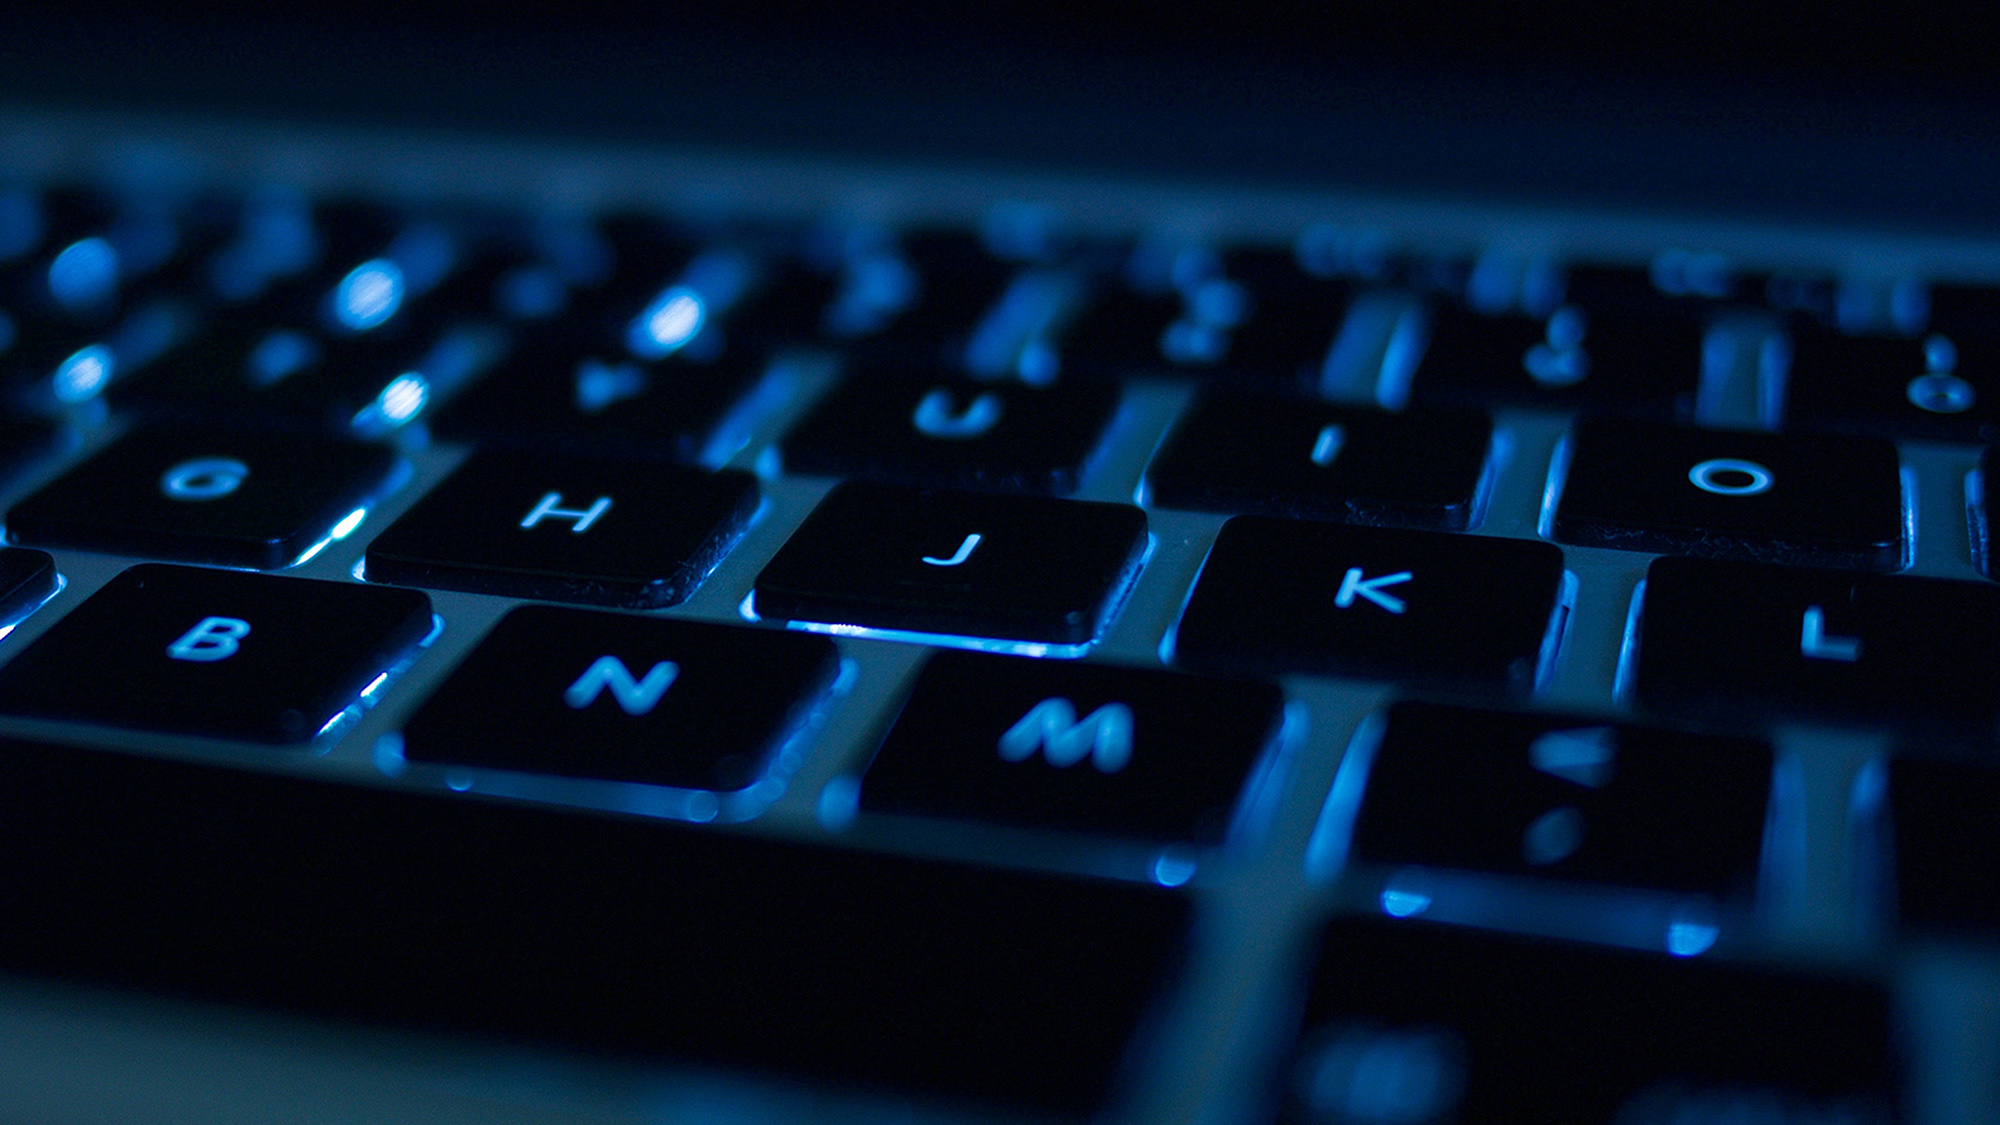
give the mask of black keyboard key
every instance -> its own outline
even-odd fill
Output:
[[[60,589],[62,581],[52,557],[41,551],[22,548],[0,548],[0,635],[38,608]]]
[[[949,652],[932,657],[861,782],[860,810],[1033,827],[1173,843],[1218,844],[1238,811],[1252,769],[1277,736],[1283,697],[1274,685],[1093,664],[1054,663],[975,653]]]
[[[683,602],[733,545],[757,507],[758,491],[754,477],[735,470],[716,472],[638,462],[556,457],[522,458],[492,450],[477,452],[370,544],[364,565],[371,581],[467,590],[474,592],[632,608],[655,608]]]
[[[1122,505],[1021,496],[845,483],[831,491],[756,579],[755,613],[767,619],[1070,647],[1087,645],[1099,635],[1130,583],[1147,547],[1146,518],[1140,509]]]
[[[1039,388],[1015,382],[982,382],[959,376],[903,376],[866,369],[852,373],[783,442],[786,469],[801,473],[849,476],[886,483],[1054,494],[1072,493],[1081,482],[1117,406],[1120,392],[1114,383],[1067,379]]]
[[[1190,669],[1228,673],[1305,672],[1384,679],[1472,690],[1524,692],[1533,687],[1558,644],[1566,581],[1561,552],[1548,543],[1244,516],[1225,523],[1203,568],[1175,634],[1175,662]]]
[[[1989,284],[1967,283],[1933,283],[1928,288],[1925,301],[1928,325],[1931,331],[1943,333],[1957,339],[1989,339],[2000,337],[2000,288]]]
[[[1227,348],[1227,327],[1207,327],[1185,316],[1188,304],[1179,293],[1139,292],[1123,288],[1110,288],[1094,296],[1086,308],[1064,328],[1061,343],[1061,370],[1065,375],[1110,376],[1208,366],[1221,359]]]
[[[2000,837],[1993,830],[2000,817],[2000,775],[1990,763],[1896,756],[1883,767],[1874,765],[1876,790],[1870,794],[1865,784],[1856,790],[1865,801],[1881,803],[1863,812],[1888,818],[1885,843],[1889,851],[1886,883],[1874,889],[1884,892],[1898,925],[1909,931],[1990,938],[2000,934]],[[1886,777],[1886,793],[1879,785]]]
[[[0,754],[0,848],[21,859],[0,870],[0,965],[10,971],[391,1026],[662,1062],[696,1062],[1075,1119],[1103,1112],[1118,1094],[1132,1048],[1180,966],[1191,914],[1184,895],[1161,888],[871,855],[688,828],[666,822],[251,774],[207,766],[8,741]]]
[[[402,750],[409,761],[634,782],[735,794],[767,780],[782,787],[785,771],[775,757],[784,737],[803,719],[805,710],[830,684],[839,660],[828,638],[798,633],[529,605],[510,612],[405,725]],[[773,793],[758,793],[751,805],[767,804]]]
[[[1829,435],[1724,431],[1586,418],[1577,424],[1553,470],[1560,493],[1549,520],[1548,533],[1557,541],[1587,546],[1806,565],[1837,565],[1889,570],[1905,564],[1904,502],[1897,450],[1887,440]]]
[[[1418,410],[1396,413],[1310,401],[1215,396],[1200,401],[1181,422],[1147,476],[1152,501],[1166,507],[1444,530],[1465,530],[1477,521],[1489,475],[1493,428],[1490,416],[1472,411]]]
[[[391,449],[342,439],[193,427],[149,427],[132,432],[14,506],[7,514],[8,535],[17,543],[150,555],[189,562],[266,569],[292,565],[333,537],[351,533],[365,509],[394,485],[402,464]]]
[[[1415,404],[1475,406],[1510,403],[1555,407],[1583,407],[1597,412],[1662,417],[1692,417],[1704,369],[1703,331],[1698,324],[1677,319],[1647,319],[1586,311],[1567,304],[1545,319],[1520,315],[1488,316],[1449,306],[1434,307],[1428,322],[1428,338],[1408,391],[1408,400]],[[1397,405],[1400,396],[1393,388],[1385,401]]]
[[[1955,441],[1991,440],[2000,434],[2000,346],[1977,338],[1958,342],[1940,335],[1923,338],[1842,335],[1827,330],[1800,327],[1791,332],[1792,355],[1786,382],[1786,412],[1789,422],[1800,427]]]
[[[434,429],[441,438],[566,454],[678,460],[690,464],[700,459],[723,420],[754,386],[762,367],[726,359],[708,365],[677,362],[645,363],[609,350],[581,350],[564,341],[536,340],[521,345],[439,415]]]
[[[303,743],[362,701],[365,688],[402,663],[434,628],[428,597],[418,591],[147,563],[123,572],[30,644],[0,671],[0,711],[270,743]]]
[[[1322,933],[1299,1046],[1280,1078],[1288,1122],[1563,1122],[1568,1123],[1837,1121],[1883,1125],[1895,1119],[1900,1094],[1887,991],[1861,980],[1510,937],[1411,922],[1340,919]]]
[[[1373,746],[1364,793],[1346,854],[1355,862],[1457,869],[1748,900],[1756,886],[1771,786],[1772,750],[1762,742],[1555,716],[1505,713],[1404,702],[1390,709],[1380,741]]]
[[[2000,711],[2000,589],[1984,583],[1669,557],[1655,560],[1648,569],[1638,627],[1637,696],[1647,707],[1697,720],[1790,714],[1989,731]]]

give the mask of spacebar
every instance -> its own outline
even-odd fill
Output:
[[[303,779],[0,739],[0,969],[392,1026],[544,1043],[619,1056],[706,1063],[1065,1114],[1095,1112],[1116,1092],[1127,1053],[1181,958],[1189,911],[1184,896],[1161,888],[1003,871],[760,839],[652,821]]]

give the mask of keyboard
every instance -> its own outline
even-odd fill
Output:
[[[1969,1122],[2000,1119],[2000,889],[1993,888],[2000,627],[1988,506],[2000,282],[1993,243],[1869,230],[1431,204],[1383,196],[1157,187],[1052,175],[998,181],[918,169],[322,134],[311,151],[247,128],[195,135],[66,117],[67,145],[33,147],[0,173],[0,506],[0,840],[0,1117],[9,1120],[825,1120]]]

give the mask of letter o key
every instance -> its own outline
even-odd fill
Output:
[[[1774,482],[1774,476],[1765,466],[1748,460],[1720,458],[1702,461],[1689,469],[1688,478],[1696,487],[1713,494],[1729,496],[1744,496],[1760,494],[1769,490]]]
[[[203,501],[228,496],[237,490],[249,473],[249,467],[239,460],[218,457],[193,459],[182,462],[165,471],[160,480],[160,486],[165,495],[176,500]]]

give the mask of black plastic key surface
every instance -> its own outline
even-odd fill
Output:
[[[360,698],[376,679],[406,659],[434,627],[428,597],[420,592],[241,572],[148,564],[125,570],[0,668],[0,711],[161,731],[277,743],[306,742]]]
[[[949,652],[932,657],[862,780],[859,804],[863,810],[1055,829],[1095,835],[1205,844],[1221,841],[1252,769],[1276,735],[1283,698],[1269,683],[1190,676],[1161,670],[1031,660],[985,654]]]
[[[1884,439],[1801,433],[1767,434],[1585,418],[1568,437],[1568,461],[1558,460],[1560,496],[1549,524],[1552,538],[1577,545],[1808,565],[1895,569],[1905,561],[1904,502],[1897,449]]]
[[[1869,811],[1888,817],[1884,842],[1889,850],[1882,873],[1887,883],[1879,886],[1898,925],[1905,930],[1989,938],[2000,935],[2000,837],[1993,830],[2000,817],[2000,773],[1988,762],[1898,756],[1886,764],[1886,791],[1871,795],[1883,805]]]
[[[0,628],[11,627],[58,591],[61,580],[52,557],[45,552],[24,548],[0,547]]]
[[[1147,547],[1146,518],[1140,509],[1124,505],[999,494],[905,488],[849,482],[831,491],[757,578],[754,599],[756,614],[767,619],[1071,646],[1095,640],[1119,602]]]
[[[1189,669],[1225,673],[1307,672],[1393,680],[1475,691],[1525,692],[1533,686],[1554,645],[1565,572],[1561,552],[1548,543],[1244,516],[1224,524],[1175,632],[1175,662]]]
[[[722,420],[752,387],[762,368],[728,359],[711,364],[675,362],[646,363],[609,349],[585,350],[565,341],[532,340],[516,348],[438,416],[435,428],[440,437],[544,452],[696,462]]]
[[[0,481],[10,480],[15,473],[54,449],[58,443],[59,430],[46,422],[9,415],[0,417]]]
[[[1835,1121],[1881,1125],[1897,1120],[1900,1080],[1892,1040],[1889,996],[1872,981],[1494,935],[1415,922],[1342,918],[1322,933],[1300,1041],[1277,1079],[1286,1122],[1561,1122],[1582,1125],[1706,1121]]]
[[[1152,500],[1165,507],[1460,531],[1470,526],[1482,503],[1492,444],[1492,419],[1483,413],[1451,410],[1415,410],[1398,413],[1291,399],[1216,396],[1200,401],[1180,423],[1147,475]]]
[[[346,521],[392,486],[401,461],[391,449],[345,439],[212,428],[152,426],[133,431],[14,506],[7,514],[8,535],[17,543],[133,553],[206,564],[267,569],[288,566],[335,533],[353,530]]]
[[[659,822],[311,781],[8,740],[0,754],[0,848],[15,859],[0,870],[0,965],[9,971],[417,1030],[541,1044],[630,1059],[711,1065],[1070,1118],[1096,1114],[1116,1098],[1132,1046],[1178,971],[1191,911],[1184,896],[1156,887],[976,868],[694,830]]]
[[[1353,860],[1389,865],[1414,865],[1748,899],[1757,881],[1771,781],[1772,750],[1760,741],[1551,715],[1508,713],[1420,703],[1394,705],[1373,754],[1348,853]]]
[[[1791,331],[1792,355],[1786,380],[1786,413],[1789,424],[1804,428],[1957,441],[1991,440],[2000,434],[2000,347],[1987,340],[1843,335],[1824,329],[1797,327]]]
[[[531,605],[509,612],[403,729],[404,755],[409,760],[724,791],[742,790],[763,776],[780,742],[832,679],[838,660],[832,641],[816,635]]]
[[[1555,407],[1583,407],[1595,412],[1632,416],[1691,417],[1702,371],[1703,341],[1700,325],[1678,319],[1641,319],[1565,306],[1546,318],[1518,315],[1484,316],[1452,305],[1432,310],[1424,352],[1413,376],[1408,399],[1417,404],[1465,406],[1519,403]]]
[[[654,608],[683,602],[735,542],[757,507],[758,492],[754,476],[734,470],[715,472],[642,462],[548,456],[525,459],[496,449],[477,452],[370,544],[365,563],[369,580],[630,608]]]
[[[1655,560],[1648,569],[1640,616],[1635,684],[1639,701],[1652,709],[1696,720],[1757,718],[1776,714],[1887,722],[1989,736],[2000,711],[2000,588],[1985,583],[1670,557]]]
[[[846,476],[897,484],[1054,494],[1072,493],[1078,486],[1113,416],[1119,397],[1115,383],[1065,379],[1046,387],[980,381],[948,374],[908,376],[858,369],[822,401],[783,443],[786,469],[802,473]]]

